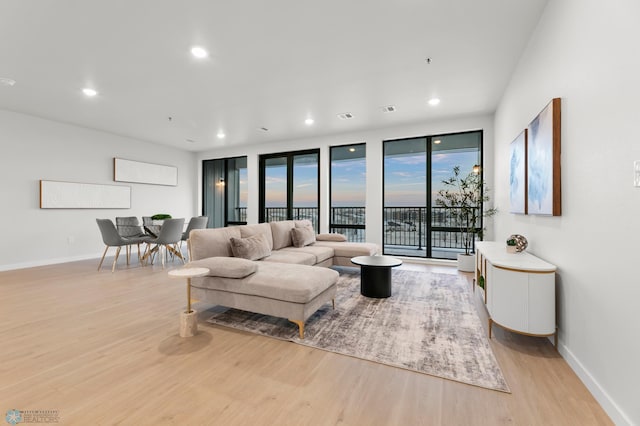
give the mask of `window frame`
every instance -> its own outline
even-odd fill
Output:
[[[259,223],[264,223],[265,219],[266,199],[265,201],[266,190],[265,186],[266,170],[265,164],[266,160],[276,158],[286,158],[287,188],[286,214],[287,220],[298,220],[293,218],[294,174],[294,157],[304,155],[315,154],[317,157],[317,185],[316,189],[317,209],[317,215],[316,232],[319,232],[321,220],[320,209],[321,211],[320,180],[321,158],[319,147],[311,149],[263,154],[259,155]]]
[[[333,232],[334,230],[347,229],[360,229],[364,230],[366,236],[366,177],[365,180],[365,224],[361,225],[355,224],[351,225],[345,224],[333,224],[332,221],[333,214],[332,213],[333,206],[332,202],[333,186],[332,182],[333,170],[333,148],[357,147],[362,146],[364,149],[365,171],[366,169],[366,151],[367,147],[366,142],[360,142],[356,143],[353,143],[329,146],[329,179],[328,183],[329,193],[329,211],[328,226],[329,232]]]

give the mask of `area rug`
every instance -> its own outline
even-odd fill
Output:
[[[415,272],[404,270],[393,270],[392,283],[392,297],[385,299],[368,298],[360,295],[360,273],[342,270],[338,282],[335,311],[328,302],[305,322],[305,339],[299,339],[297,326],[285,319],[217,306],[212,309],[213,315],[208,322],[285,340],[333,352],[499,391],[510,392],[470,298],[470,289],[467,281],[457,275]]]

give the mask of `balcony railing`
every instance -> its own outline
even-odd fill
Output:
[[[317,230],[318,218],[318,207],[293,207],[293,220],[302,220],[306,219],[311,221],[314,228]],[[268,222],[284,220],[287,220],[287,207],[267,207],[265,210],[265,221]]]
[[[428,216],[426,207],[410,207],[385,207],[383,212],[384,230],[383,243],[386,252],[397,254],[416,255],[410,250],[426,251],[426,245],[429,244],[434,257],[453,257],[446,253],[456,254],[464,250],[464,246],[461,233],[456,219],[455,208],[445,207],[431,207],[430,212],[430,227],[427,227]],[[365,207],[332,207],[330,211],[330,220],[329,231],[343,233],[352,242],[365,242],[365,222],[366,214]],[[318,207],[293,207],[293,219],[309,219],[317,230],[318,220]],[[265,218],[267,222],[287,219],[287,209],[283,207],[267,207],[265,211]],[[246,222],[246,207],[239,207],[238,215],[242,221]],[[419,257],[427,254],[419,253]],[[430,235],[426,232],[430,228]],[[435,256],[434,252],[440,253]]]
[[[236,224],[247,223],[247,208],[245,207],[236,207],[235,210],[235,215],[234,220],[229,220],[230,223]]]
[[[412,255],[411,250],[420,250],[419,256],[426,256],[426,247],[430,246],[431,256],[439,258],[455,258],[457,254],[464,251],[464,244],[457,216],[460,208],[454,207],[431,207],[430,212],[430,228],[426,226],[429,221],[426,207],[385,207],[383,216],[385,234],[383,238],[384,242],[385,253],[400,255]],[[472,240],[472,250],[475,244]]]

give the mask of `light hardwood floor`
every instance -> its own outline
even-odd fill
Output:
[[[172,279],[159,267],[119,266],[113,275],[108,268],[96,272],[97,259],[0,273],[0,415],[9,410],[58,410],[61,424],[84,425],[166,425],[336,425],[566,425],[611,424],[610,420],[570,368],[546,339],[515,335],[496,328],[491,345],[513,393],[506,394],[331,353],[286,342],[209,325],[205,321],[209,305],[197,302],[193,307],[199,311],[199,335],[189,338],[178,337],[179,313],[186,305],[185,281]],[[458,274],[454,268],[406,264],[401,267],[420,271]],[[481,320],[486,324],[486,315],[479,299],[475,298]]]

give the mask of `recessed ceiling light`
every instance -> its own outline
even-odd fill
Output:
[[[307,118],[305,121],[305,124],[308,125],[312,125],[314,122],[315,121],[311,118]]]
[[[202,59],[202,58],[206,58],[208,56],[208,52],[204,48],[197,46],[195,46],[191,48],[191,53],[194,57]]]
[[[89,88],[86,88],[82,89],[82,91],[85,95],[89,97],[93,97],[97,95],[98,93],[95,89]]]
[[[217,134],[217,138],[220,139],[224,139],[226,135],[225,134],[224,132],[220,131]]]
[[[440,99],[436,98],[433,98],[428,101],[429,105],[434,106],[438,105],[440,103]]]
[[[14,86],[16,83],[16,81],[12,79],[8,78],[0,77],[0,84],[7,86]]]
[[[349,148],[350,153],[351,152],[355,152],[356,150],[356,149],[352,147],[353,148]]]
[[[437,139],[432,142],[435,144],[440,144],[441,142],[441,140],[439,139]]]
[[[341,119],[342,120],[346,120],[351,119],[355,116],[352,113],[348,112],[344,113],[337,114],[337,117]]]

